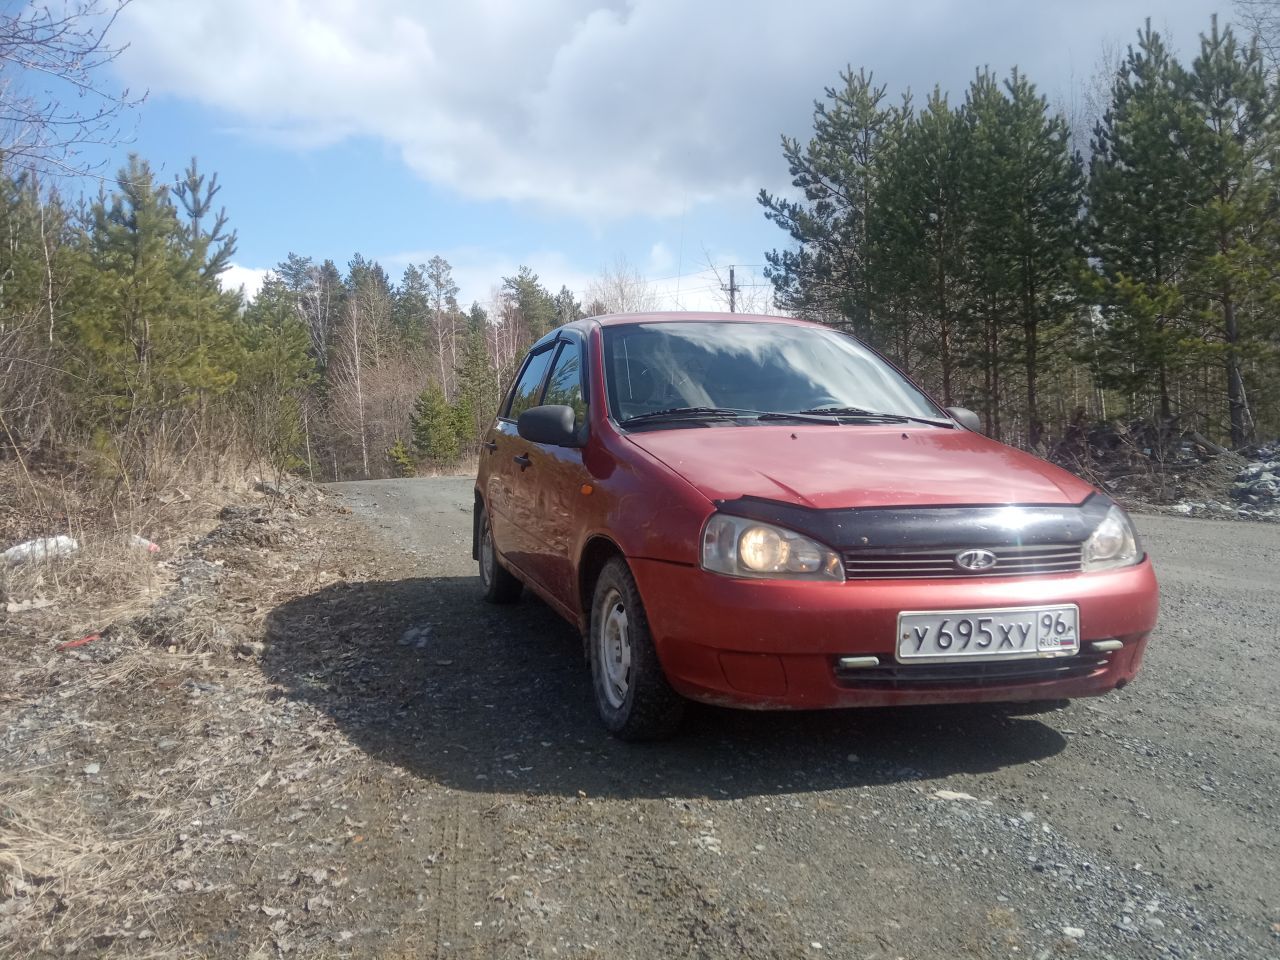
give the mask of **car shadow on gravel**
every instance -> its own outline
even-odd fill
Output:
[[[1063,735],[1033,717],[1015,717],[989,706],[809,712],[749,712],[694,706],[676,740],[654,745],[628,745],[610,738],[596,719],[579,635],[546,606],[529,597],[508,608],[485,604],[476,578],[456,577],[341,583],[292,600],[269,613],[263,670],[290,695],[315,705],[369,755],[423,777],[460,789],[541,794],[628,797],[738,797],[837,788],[988,771],[1047,758],[1066,747]]]

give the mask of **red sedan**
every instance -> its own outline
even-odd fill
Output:
[[[1124,511],[1091,485],[1060,468],[980,435],[973,412],[939,406],[887,361],[852,337],[819,325],[782,318],[683,313],[592,318],[562,326],[534,344],[484,441],[475,493],[474,553],[488,600],[511,603],[528,587],[583,631],[600,716],[612,733],[627,740],[660,737],[676,729],[686,699],[742,708],[790,709],[1064,699],[1118,690],[1135,677],[1158,612],[1153,570]]]

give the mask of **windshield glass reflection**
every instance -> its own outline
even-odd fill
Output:
[[[942,412],[890,365],[855,340],[836,331],[769,322],[672,322],[613,325],[604,329],[605,366],[611,413],[617,420],[678,407],[711,407],[758,412],[792,412],[822,408],[856,408],[875,413],[936,417]]]

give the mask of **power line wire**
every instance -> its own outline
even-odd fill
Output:
[[[663,277],[642,277],[646,282],[655,283],[670,280],[675,280],[687,277],[716,272],[718,268],[714,266],[710,266],[696,271],[692,271]],[[732,266],[750,268],[762,268],[768,265],[763,264],[746,264],[736,263]]]

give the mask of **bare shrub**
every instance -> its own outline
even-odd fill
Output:
[[[625,257],[618,257],[611,266],[603,268],[584,293],[584,302],[592,314],[614,314],[652,311],[658,309],[661,298],[651,285]]]
[[[57,358],[37,318],[29,316],[0,320],[0,417],[4,418],[0,431],[0,441],[14,445],[21,437],[27,446],[37,447],[47,439],[52,427],[52,402],[56,393]]]

